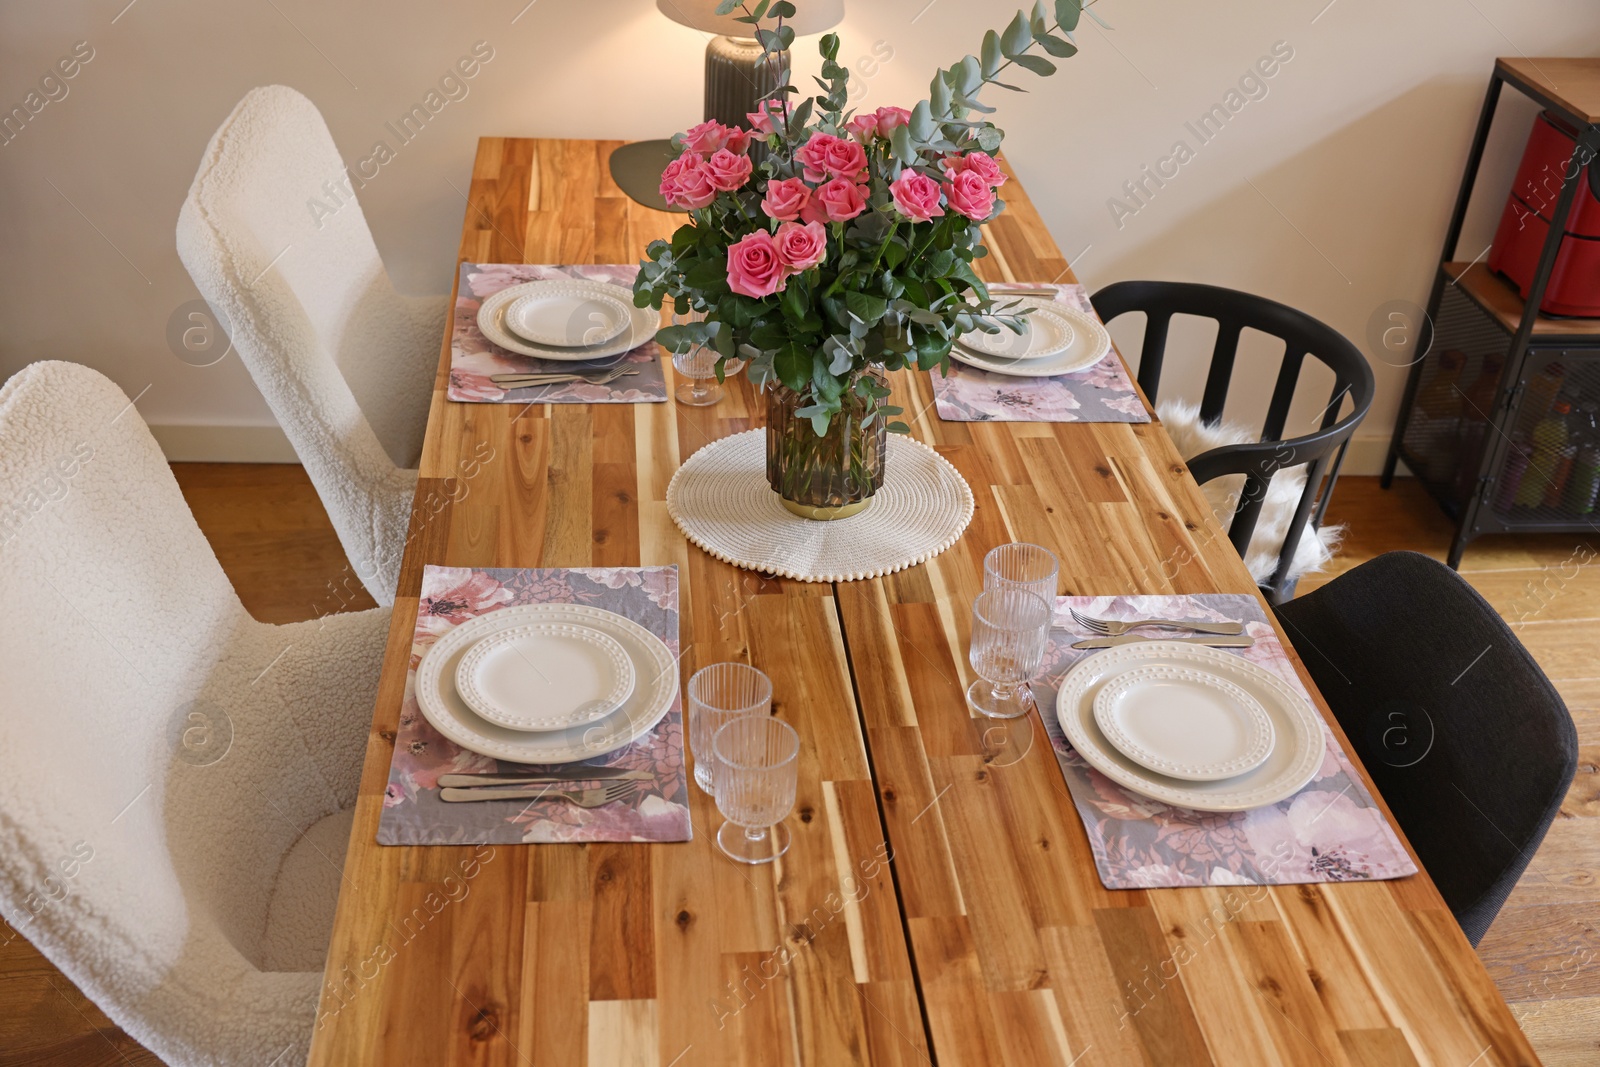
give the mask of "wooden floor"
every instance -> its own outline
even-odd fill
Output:
[[[1480,954],[1547,1067],[1590,1067],[1600,1063],[1600,536],[1532,535],[1483,538],[1468,549],[1461,572],[1509,620],[1565,698],[1577,724],[1582,751],[1579,772],[1554,827],[1480,948]],[[261,621],[280,623],[373,606],[353,580],[318,498],[299,466],[174,465],[186,498],[248,610]],[[0,1065],[148,1065],[160,1062],[116,1028],[25,941],[0,922]],[[1443,558],[1451,527],[1419,487],[1405,479],[1385,493],[1372,478],[1345,478],[1340,483],[1328,520],[1350,526],[1344,546],[1328,572],[1302,581],[1303,593],[1384,550],[1409,549]]]

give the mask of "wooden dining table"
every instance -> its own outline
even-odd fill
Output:
[[[1160,424],[944,422],[934,412],[928,374],[897,372],[892,383],[913,435],[947,458],[972,486],[977,510],[962,539],[929,562],[877,579],[829,584],[785,580],[740,570],[689,545],[667,512],[666,485],[681,461],[711,441],[764,424],[764,401],[743,377],[730,378],[719,404],[457,404],[446,399],[451,347],[447,329],[432,401],[418,489],[348,851],[310,1062],[328,1067],[481,1064],[551,1067],[843,1064],[1042,1065],[1532,1065],[1535,1054],[1429,878],[1281,886],[1106,890],[1038,717],[1002,722],[975,717],[964,700],[970,611],[987,549],[1009,540],[1044,544],[1059,557],[1064,594],[1255,592],[1255,586]],[[717,851],[715,803],[693,788],[691,842],[388,847],[376,843],[426,564],[505,567],[678,566],[682,601],[681,678],[714,661],[748,661],[772,676],[775,713],[798,729],[802,745],[790,851],[773,864],[744,868]],[[632,203],[610,179],[606,159],[619,142],[490,138],[478,143],[458,259],[484,263],[630,263],[685,220]],[[985,227],[984,277],[1024,283],[1074,280],[1019,180],[1010,182],[1005,212]],[[1233,920],[1209,929],[1217,908]]]

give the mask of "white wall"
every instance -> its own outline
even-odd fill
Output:
[[[166,324],[174,309],[197,296],[174,251],[174,219],[208,135],[249,87],[279,81],[318,102],[348,163],[353,163],[479,39],[496,50],[464,99],[452,103],[362,191],[362,203],[396,283],[414,292],[447,292],[475,140],[481,134],[643,138],[666,135],[699,117],[701,36],[661,17],[650,0],[475,0],[463,3],[284,0],[68,0],[0,7],[0,110],[10,110],[81,39],[95,56],[0,154],[0,374],[45,357],[86,362],[118,380],[176,455],[225,457],[271,454],[271,417],[236,357],[197,369],[170,352]],[[1600,54],[1600,19],[1591,0],[1327,0],[1101,1],[1114,33],[1082,28],[1082,53],[1026,96],[996,93],[1008,153],[1056,238],[1091,288],[1131,276],[1201,280],[1251,290],[1308,310],[1367,348],[1367,323],[1380,304],[1423,298],[1493,56]],[[866,106],[919,99],[933,68],[975,48],[984,26],[1003,22],[1011,9],[999,0],[851,0],[841,58],[861,65]],[[1118,226],[1107,204],[1144,165],[1157,163],[1195,120],[1280,40],[1294,57],[1169,183]],[[1465,244],[1485,247],[1522,133],[1511,131],[1490,158],[1488,192]],[[1376,360],[1380,392],[1366,436],[1385,442],[1404,374]],[[814,39],[800,41],[798,67],[814,69]],[[1241,416],[1260,403],[1265,386],[1239,395]]]

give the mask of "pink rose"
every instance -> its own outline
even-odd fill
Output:
[[[669,204],[694,210],[705,207],[715,199],[718,190],[704,161],[692,152],[687,151],[664,169],[660,186],[661,195]]]
[[[865,210],[867,202],[867,189],[845,178],[835,178],[815,189],[810,200],[802,210],[801,217],[804,222],[835,221],[844,221],[855,217]]]
[[[987,220],[994,210],[995,194],[993,189],[980,173],[967,169],[955,175],[951,181],[944,184],[943,188],[952,209],[971,220],[981,222]]]
[[[711,182],[718,190],[733,191],[743,186],[750,177],[753,169],[753,163],[747,155],[737,155],[725,147],[717,151],[706,161],[705,166]]]
[[[778,257],[791,274],[809,269],[820,263],[826,255],[827,245],[826,229],[820,222],[812,222],[804,225],[794,222],[784,222],[777,230],[774,239]]]
[[[993,188],[997,188],[1005,184],[1008,178],[993,158],[986,153],[979,151],[974,151],[962,156],[948,156],[944,162],[944,168],[947,178],[953,179],[956,174],[969,171],[977,173]]]
[[[708,157],[725,148],[735,153],[742,153],[748,148],[749,134],[743,130],[726,126],[713,120],[708,120],[690,128],[681,135],[684,148],[703,157]]]
[[[890,138],[895,128],[909,123],[911,111],[901,107],[887,106],[878,108],[874,114],[876,122],[878,136],[885,138]]]
[[[876,116],[872,114],[862,114],[854,117],[846,123],[846,130],[859,141],[865,143],[878,135],[878,122]]]
[[[767,135],[774,133],[775,129],[772,114],[776,114],[786,120],[792,109],[787,100],[772,99],[762,102],[757,111],[746,114],[746,118],[752,130]]]
[[[889,189],[895,205],[899,212],[914,222],[925,222],[946,213],[940,205],[941,186],[934,180],[907,167],[890,185]]]
[[[735,293],[757,298],[764,298],[782,290],[786,281],[785,267],[772,236],[762,229],[749,234],[728,248],[727,283]]]
[[[823,133],[816,133],[806,144],[796,151],[796,158],[803,164],[805,180],[812,182],[820,182],[830,177],[857,180],[867,168],[867,158],[863,148],[858,142]]]
[[[811,191],[804,181],[798,178],[769,180],[766,189],[766,193],[761,205],[766,214],[773,219],[781,221],[793,221],[799,218],[811,198]]]

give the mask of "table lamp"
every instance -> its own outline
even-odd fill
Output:
[[[746,115],[757,110],[760,100],[788,80],[789,58],[787,50],[765,58],[749,24],[737,21],[740,9],[725,15],[717,15],[718,0],[657,0],[657,9],[675,22],[713,35],[705,47],[704,119],[747,128]],[[616,150],[609,161],[613,179],[635,202],[663,211],[681,210],[668,206],[659,194],[660,174],[676,154],[669,140],[634,142]],[[844,13],[843,0],[795,0],[796,14],[785,22],[798,36],[820,33],[838,24]]]

